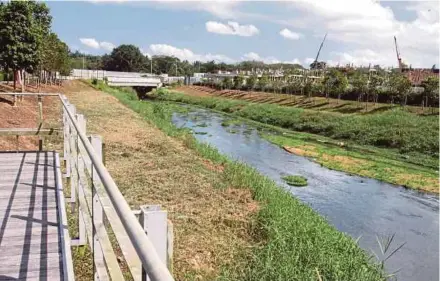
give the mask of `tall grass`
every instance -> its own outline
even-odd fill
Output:
[[[159,99],[198,105],[208,108],[229,113],[256,121],[293,130],[318,134],[336,139],[351,141],[363,145],[373,145],[379,147],[396,148],[405,153],[414,151],[438,157],[439,145],[438,139],[439,129],[439,121],[438,116],[416,116],[398,108],[390,111],[361,115],[349,115],[337,113],[318,111],[268,104],[260,104],[242,101],[211,97],[196,97],[161,89],[157,95]]]
[[[181,138],[188,147],[195,150],[203,157],[224,165],[225,169],[222,175],[225,186],[250,189],[255,200],[260,201],[260,208],[249,231],[256,244],[250,256],[240,257],[244,260],[237,261],[236,266],[231,266],[223,269],[219,280],[265,280],[269,281],[280,280],[366,280],[385,280],[384,273],[379,264],[372,262],[366,252],[359,247],[353,239],[338,231],[323,218],[309,207],[293,197],[286,191],[277,186],[275,182],[260,174],[254,169],[241,163],[232,161],[208,145],[197,142],[194,137],[186,131],[175,127],[171,122],[171,115],[176,105],[160,102],[153,102],[137,101],[134,94],[111,89],[101,84],[100,88],[112,94],[124,104],[140,114],[152,124],[171,136]]]

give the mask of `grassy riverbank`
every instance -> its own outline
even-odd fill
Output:
[[[275,126],[254,122],[255,126],[267,127],[276,134],[261,133],[263,137],[295,154],[308,157],[328,168],[372,178],[414,189],[423,190],[435,193],[439,193],[438,184],[438,158],[415,151],[403,153],[402,149],[392,148],[382,148],[358,144],[351,140],[343,142],[319,135],[302,132],[294,132]],[[236,101],[207,97],[196,97],[162,91],[157,96],[163,100],[169,100],[183,102],[209,108],[241,118],[243,107],[252,106],[239,101],[237,106]],[[258,118],[246,115],[243,120],[253,120]],[[280,106],[272,106],[269,110],[276,110]]]
[[[379,147],[394,148],[403,153],[417,152],[433,156],[438,156],[439,145],[438,141],[439,123],[438,116],[418,116],[399,109],[371,114],[359,115],[350,115],[331,112],[309,110],[269,104],[258,104],[245,101],[211,97],[197,97],[163,89],[157,91],[160,99],[198,105],[208,108],[229,113],[256,121],[292,130],[322,135],[343,141],[348,141],[363,145],[371,145]]]
[[[99,88],[113,95],[122,103],[136,112],[170,136],[178,140],[202,157],[211,161],[216,166],[221,168],[215,170],[216,187],[221,190],[227,188],[232,188],[251,192],[253,200],[258,201],[258,210],[244,226],[246,235],[251,241],[250,251],[243,251],[241,255],[236,255],[233,261],[222,267],[221,272],[213,279],[226,280],[357,280],[384,280],[380,267],[373,264],[364,251],[358,247],[354,240],[340,232],[328,224],[324,218],[280,188],[272,181],[261,175],[253,169],[240,163],[230,161],[213,148],[207,145],[199,143],[185,130],[176,128],[171,122],[171,114],[177,105],[164,102],[139,102],[134,94],[100,85]],[[218,218],[211,218],[230,227],[231,224],[225,221],[225,213]],[[235,227],[243,227],[243,225],[231,225]],[[232,245],[230,251],[234,250]]]

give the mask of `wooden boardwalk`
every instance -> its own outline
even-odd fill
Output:
[[[42,152],[0,152],[0,280],[64,280],[70,267],[68,263],[71,262],[69,237],[66,222],[58,155],[56,152],[40,151]]]

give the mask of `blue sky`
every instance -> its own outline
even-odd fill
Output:
[[[283,2],[195,1],[191,2],[177,1],[167,1],[135,2],[121,0],[114,2],[99,1],[77,2],[48,2],[53,18],[53,29],[72,49],[94,54],[101,54],[111,51],[112,47],[122,44],[135,44],[146,54],[157,54],[174,55],[181,59],[196,60],[212,60],[234,62],[246,59],[262,60],[268,62],[294,62],[308,65],[315,56],[321,40],[327,31],[328,36],[319,59],[326,61],[330,64],[340,64],[353,63],[358,65],[379,64],[387,66],[395,66],[397,62],[394,46],[393,36],[397,36],[400,51],[404,61],[416,67],[430,67],[439,62],[439,32],[440,28],[438,2],[381,2],[366,0],[307,0]]]

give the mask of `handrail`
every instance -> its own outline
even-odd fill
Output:
[[[93,165],[103,184],[116,211],[119,216],[124,227],[141,261],[144,266],[149,278],[153,281],[169,281],[174,280],[167,268],[165,264],[163,264],[156,252],[154,247],[123,196],[119,190],[116,184],[107,170],[96,154],[86,135],[81,130],[70,110],[67,103],[62,96],[58,94],[58,96],[62,103],[70,120],[78,134],[78,136],[87,152]]]
[[[70,110],[67,102],[61,94],[49,93],[20,93],[0,92],[0,95],[17,96],[55,96],[59,98],[69,119],[76,131],[78,136],[82,143],[97,173],[101,180],[102,184],[106,190],[115,210],[118,215],[141,262],[150,280],[155,281],[173,281],[173,278],[166,266],[160,259],[153,245],[136,217],[109,173],[100,159],[97,155],[92,145],[78,123]]]

